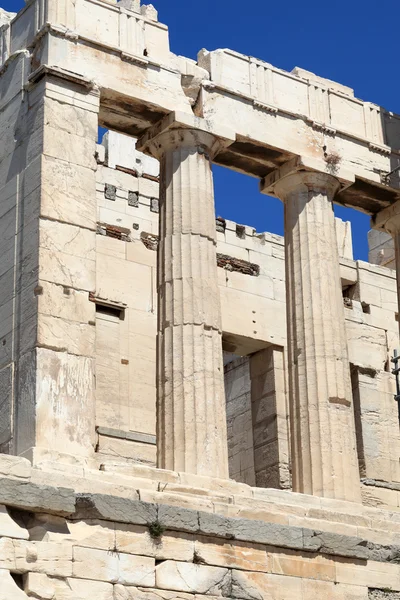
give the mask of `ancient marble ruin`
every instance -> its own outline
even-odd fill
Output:
[[[296,67],[291,73],[228,49],[200,50],[197,62],[170,52],[168,27],[158,21],[157,9],[135,0],[28,0],[19,14],[0,13],[0,600],[315,600],[398,600],[400,596],[400,427],[392,355],[399,347],[399,315],[395,265],[400,270],[400,116],[356,98],[352,89]],[[215,215],[212,164],[259,178],[261,193],[279,198],[285,206],[284,238]],[[350,224],[334,218],[333,202],[371,215],[370,263],[353,259]]]

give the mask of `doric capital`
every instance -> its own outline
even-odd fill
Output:
[[[312,192],[316,193],[321,192],[325,194],[332,200],[335,195],[340,189],[340,182],[333,176],[329,174],[307,171],[299,171],[286,175],[274,182],[274,194],[284,201],[293,193]]]
[[[136,148],[141,151],[160,159],[165,152],[184,147],[198,148],[203,152],[209,155],[211,159],[215,156],[223,149],[229,146],[235,141],[235,137],[230,130],[223,127],[217,127],[206,120],[187,113],[173,112],[168,115],[153,126],[138,140]]]
[[[371,222],[371,227],[378,230],[385,231],[390,234],[394,236],[400,234],[400,200],[384,209],[372,217]]]
[[[341,165],[329,165],[325,162],[318,159],[311,159],[307,157],[297,156],[287,162],[277,169],[268,174],[260,183],[260,189],[261,193],[278,197],[284,200],[286,195],[289,194],[292,187],[304,186],[309,190],[322,191],[332,198],[341,188],[350,186],[354,183],[355,179],[354,175],[348,171]]]
[[[275,193],[280,199],[285,200],[291,193],[312,192],[322,192],[332,199],[340,188],[340,182],[333,176],[329,174],[303,171],[299,171],[294,173],[287,175],[275,183]]]

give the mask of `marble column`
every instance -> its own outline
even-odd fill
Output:
[[[157,419],[158,467],[166,469],[228,479],[228,462],[220,301],[217,277],[215,212],[211,158],[218,148],[218,143],[212,135],[197,129],[169,129],[158,134],[147,144],[147,149],[161,162],[160,191],[160,236],[158,266],[158,375]]]
[[[307,172],[296,172],[286,176],[275,183],[275,194],[285,202],[285,234],[289,380],[293,477],[293,491],[324,497],[360,502],[360,482],[356,448],[355,429],[343,303],[332,200],[340,184],[332,175]]]

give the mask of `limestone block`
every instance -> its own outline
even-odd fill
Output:
[[[47,575],[40,573],[34,573],[32,572],[27,574],[25,579],[24,586],[24,590],[29,596],[33,596],[35,598],[39,598],[42,600],[53,600],[55,593],[55,586],[53,582]]]
[[[270,555],[272,573],[293,577],[297,577],[322,580],[334,582],[336,574],[334,562],[322,556],[317,556],[314,558],[309,558],[306,556],[295,555],[292,551],[287,553],[274,553]]]
[[[57,577],[68,577],[72,575],[72,545],[65,542],[61,544],[50,542],[27,542],[19,540],[14,540],[16,571],[20,573],[26,573],[30,572],[41,573]]]
[[[100,581],[92,581],[85,579],[74,578],[63,579],[54,579],[53,581],[56,591],[55,600],[114,600],[112,584]]]
[[[39,274],[41,279],[78,289],[93,291],[95,287],[95,233],[89,230],[48,220],[41,220],[40,229]]]
[[[37,348],[37,395],[38,399],[37,416],[36,445],[77,456],[92,456],[95,440],[94,404],[93,397],[94,389],[93,385],[94,369],[93,359],[88,357],[69,354],[65,352],[54,352],[45,348]],[[78,399],[71,403],[71,398]]]
[[[302,593],[302,579],[299,577],[290,577],[272,574],[268,574],[253,572],[248,572],[232,570],[232,580],[231,597],[246,600],[273,600],[278,597],[281,600],[296,600],[299,598],[303,598]]]
[[[76,502],[76,517],[82,519],[101,519],[141,525],[147,525],[157,520],[157,513],[156,506],[143,502],[139,502],[125,498],[118,497],[110,495],[96,494],[78,494]]]
[[[212,540],[204,536],[200,536],[195,542],[195,548],[196,558],[206,564],[213,566],[265,572],[271,570],[271,560],[265,549],[262,545],[253,544],[249,544],[237,541],[233,542],[222,540]]]
[[[351,224],[349,221],[344,221],[339,218],[335,218],[335,225],[337,242],[339,254],[339,258],[353,259],[352,235]]]
[[[10,455],[0,454],[0,475],[10,477],[21,479],[29,479],[31,476],[31,463],[27,459],[15,456]]]
[[[38,310],[40,314],[49,317],[53,316],[70,322],[82,324],[87,324],[95,319],[95,303],[89,301],[88,293],[70,288],[64,288],[58,285],[50,283],[42,280],[41,284],[42,290],[38,298]]]
[[[384,331],[363,324],[346,321],[346,330],[348,343],[349,357],[350,362],[358,366],[380,370],[384,370],[384,366],[387,359],[386,337]]]
[[[368,551],[366,542],[357,537],[353,537],[344,535],[333,534],[328,532],[310,532],[310,530],[304,529],[304,534],[303,538],[304,548],[308,550],[321,551],[328,554],[343,556],[355,557],[364,560],[368,558]]]
[[[159,161],[136,150],[136,138],[109,130],[103,140],[103,144],[105,142],[109,168],[114,169],[118,166],[128,168],[136,171],[140,177],[144,173],[148,174],[154,177],[158,177],[160,170]]]
[[[230,583],[230,573],[228,569],[212,567],[201,565],[177,562],[173,561],[166,561],[156,566],[156,581],[157,587],[166,589],[175,590],[179,592],[185,592],[203,594],[209,594],[213,596],[224,596],[229,595]]]
[[[202,600],[203,597],[193,595],[182,592],[174,592],[157,589],[143,589],[129,586],[128,588],[118,584],[114,586],[114,600],[192,600]]]
[[[0,477],[0,504],[29,510],[55,512],[61,514],[69,514],[74,512],[75,508],[75,495],[72,489],[60,487],[55,488],[50,486],[42,485],[36,485],[31,483]]]
[[[40,211],[41,216],[72,224],[89,228],[95,230],[96,220],[94,198],[95,180],[93,170],[44,155],[41,158],[41,168]]]
[[[160,505],[158,513],[158,519],[166,529],[175,529],[179,531],[181,528],[185,531],[196,532],[199,530],[199,521],[198,514],[196,511],[183,508],[180,509],[166,505]]]
[[[153,309],[152,292],[152,270],[149,266],[133,262],[129,262],[129,269],[130,277],[126,277],[127,264],[125,260],[116,258],[111,256],[102,256],[101,260],[97,261],[97,295],[102,298],[119,301],[137,310],[149,312]]]
[[[155,587],[155,562],[153,558],[120,553],[117,549],[112,548],[108,551],[89,548],[78,547],[74,547],[73,556],[74,556],[73,569],[74,577],[118,583],[129,585],[135,585],[147,587]]]
[[[24,539],[29,539],[29,535],[28,531],[20,526],[12,519],[7,510],[5,506],[0,505],[0,537],[2,536],[11,538]]]
[[[193,537],[189,534],[180,532],[175,533],[170,531],[164,532],[160,538],[155,540],[150,536],[149,529],[139,526],[119,524],[115,530],[115,546],[120,552],[145,556],[150,556],[160,560],[171,559],[181,561],[192,561],[194,554],[194,549],[195,545]],[[159,522],[164,526],[163,520]]]
[[[14,540],[10,538],[2,537],[0,540],[0,570],[4,569],[9,570],[15,571],[16,567],[15,560],[15,555]]]
[[[380,563],[369,561],[367,570],[363,565],[354,565],[347,563],[336,563],[336,581],[343,584],[364,587],[390,589],[394,591],[400,591],[400,583],[398,575],[398,566],[394,565],[387,565]]]
[[[107,550],[114,548],[116,539],[115,526],[112,524],[102,521],[90,520],[89,522],[81,521],[70,521],[68,524],[68,534],[57,534],[51,533],[50,539],[58,538],[58,539],[62,538],[71,540],[77,545],[92,548]]]
[[[132,243],[126,244],[126,258],[127,260],[150,266],[151,267],[156,268],[157,257],[157,253],[151,250],[147,249],[141,241],[133,241]]]
[[[261,340],[281,346],[286,346],[286,316],[284,304],[272,299],[254,295],[248,296],[245,292],[223,287],[220,288],[222,319],[222,326],[224,333],[232,334],[237,336],[250,337],[255,340]]]
[[[158,22],[158,12],[151,3],[148,5],[142,5],[141,8],[141,14],[147,19]]]
[[[28,600],[28,596],[19,588],[14,580],[11,575],[9,571],[0,569],[0,600]]]
[[[65,351],[71,354],[81,356],[92,357],[94,353],[95,333],[95,327],[87,322],[85,323],[78,323],[73,320],[65,320],[59,317],[48,315],[40,315],[37,327],[37,340],[38,344],[48,348],[53,348],[60,352]]]
[[[342,584],[336,584],[333,589],[333,598],[336,600],[368,600],[369,596],[367,586],[348,585]]]

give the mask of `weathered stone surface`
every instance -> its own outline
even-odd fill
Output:
[[[367,546],[368,559],[371,560],[381,562],[387,562],[396,564],[400,564],[400,546],[386,546],[370,543],[368,543]]]
[[[200,532],[210,535],[214,535],[230,539],[234,538],[236,533],[236,521],[227,518],[217,514],[203,512],[199,512],[198,527]]]
[[[307,550],[342,556],[347,556],[367,560],[370,556],[367,546],[367,542],[359,538],[331,533],[304,529],[304,535],[303,539],[304,549]]]
[[[31,463],[27,459],[19,457],[4,454],[0,454],[0,476],[5,476],[18,478],[23,479],[29,479],[31,475]]]
[[[69,514],[75,511],[75,494],[72,489],[33,484],[31,483],[8,478],[0,477],[0,503],[6,505],[19,508],[32,510],[35,512],[55,512],[61,514]]]
[[[369,589],[368,599],[371,600],[400,600],[400,592],[396,592],[388,590],[371,589],[370,591]]]
[[[9,514],[5,506],[0,505],[0,537],[4,536],[5,537],[21,539],[29,539],[29,534],[27,530],[16,523]]]
[[[199,514],[196,510],[187,510],[189,509],[167,506],[169,505],[160,504],[158,508],[158,519],[162,526],[167,529],[188,531],[191,532],[195,532],[199,531]],[[202,513],[200,514],[204,515],[207,513]]]
[[[131,586],[127,587],[118,584],[114,586],[114,600],[189,600],[193,600],[195,596],[182,592],[174,592],[157,589],[143,589]]]
[[[155,587],[155,562],[153,558],[133,555],[120,552],[115,548],[111,548],[107,551],[89,548],[75,547],[73,551],[73,575],[78,578],[104,581],[114,583],[120,583],[126,585],[130,585]]]
[[[41,600],[53,600],[55,593],[55,586],[53,580],[46,575],[41,573],[33,573],[31,572],[26,575],[24,586],[24,590],[28,595]]]
[[[9,571],[0,569],[0,600],[28,600],[28,596],[19,588],[14,580],[11,575]]]
[[[227,569],[170,561],[166,561],[157,566],[156,571],[156,581],[157,587],[167,589],[200,594],[205,594],[213,596],[224,596],[229,595],[231,582],[230,571]]]
[[[212,173],[210,160],[216,140],[210,133],[200,133],[196,126],[196,121],[192,121],[192,128],[168,129],[178,117],[170,114],[162,124],[147,132],[139,144],[161,161],[161,198],[160,214],[161,234],[160,239],[158,292],[160,312],[158,338],[160,362],[163,370],[159,380],[157,410],[159,426],[158,463],[162,468],[228,479],[228,456],[226,444],[226,423],[221,346],[222,333],[215,246],[215,212]],[[188,435],[194,424],[196,414],[196,436]]]
[[[293,491],[331,498],[360,502],[361,497],[357,459],[354,416],[344,313],[342,292],[340,284],[339,259],[332,202],[340,187],[339,181],[330,174],[289,172],[280,174],[278,169],[270,178],[272,189],[285,203],[285,229],[288,317],[288,338],[289,400],[292,412],[291,429],[293,448]],[[303,290],[300,298],[297,289]],[[330,317],[326,318],[327,306]]]
[[[52,580],[56,591],[55,600],[114,600],[112,584],[100,581],[93,581],[80,579],[75,577],[65,579],[67,580],[55,579]]]
[[[156,505],[146,503],[109,495],[97,494],[78,494],[76,502],[76,511],[73,515],[73,518],[82,519],[101,519],[141,525],[148,525],[157,520],[157,509]]]
[[[250,541],[276,546],[297,549],[303,549],[303,529],[296,527],[290,527],[284,526],[274,523],[265,523],[264,521],[235,519],[233,526],[235,539]]]
[[[61,544],[49,542],[28,542],[15,539],[13,543],[15,552],[15,572],[24,574],[31,572],[46,574],[50,576],[59,577],[68,577],[72,575],[73,558],[72,549],[72,545],[66,542]]]

